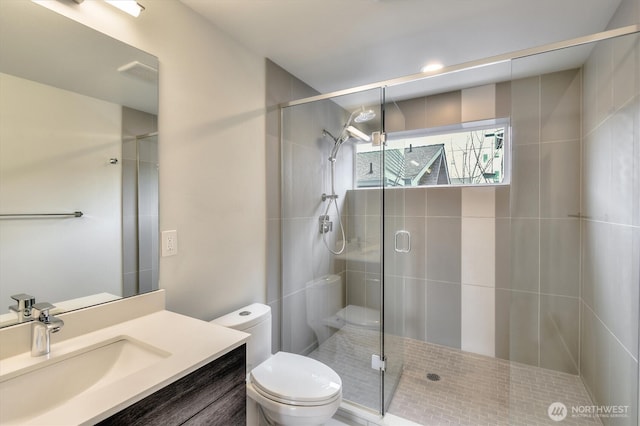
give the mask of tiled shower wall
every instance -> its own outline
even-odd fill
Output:
[[[338,133],[348,116],[345,110],[330,100],[307,104],[283,110],[287,125],[283,131],[282,153],[280,138],[280,112],[277,104],[318,94],[314,90],[271,61],[267,61],[267,150],[266,166],[267,220],[267,302],[273,311],[272,351],[283,350],[299,353],[308,353],[316,344],[315,334],[307,323],[307,288],[312,281],[328,274],[340,275],[344,286],[344,261],[337,260],[326,248],[319,232],[319,216],[325,212],[326,203],[321,200],[321,194],[330,192],[329,162],[328,158],[333,142],[322,134],[324,128],[333,134]],[[340,211],[344,209],[346,189],[352,187],[353,179],[351,170],[353,162],[352,147],[345,143],[336,162],[336,189]],[[328,243],[333,247],[340,232],[333,207],[329,213],[335,229],[328,237]],[[342,296],[335,306],[343,306],[344,301]],[[308,301],[312,303],[319,303],[318,299]],[[283,263],[281,259],[282,254],[287,261]]]
[[[429,107],[434,104],[440,111],[431,125],[448,125],[468,119],[481,119],[512,115],[513,173],[511,185],[468,188],[393,188],[385,192],[385,293],[387,312],[387,330],[404,336],[478,353],[578,374],[580,224],[579,220],[580,166],[580,109],[581,71],[569,70],[496,85],[493,92],[477,88],[473,90],[490,98],[488,102],[473,101],[483,106],[475,114],[466,102],[465,90],[397,103],[391,114],[394,123],[402,123],[402,130],[430,126]],[[379,190],[355,190],[348,193],[349,240],[364,240],[373,247],[379,239],[374,233],[379,207]],[[347,303],[379,308],[379,283],[373,266],[370,271],[363,267],[356,252],[347,262]],[[397,254],[393,249],[394,235],[397,230],[408,230],[412,236],[410,254]]]
[[[622,424],[638,424],[638,315],[640,275],[640,36],[634,35],[601,42],[594,48],[584,67],[583,146],[582,236],[583,240],[582,253],[581,334],[580,368],[582,377],[596,404],[629,406],[628,417],[618,421]],[[604,418],[606,424],[613,420]]]

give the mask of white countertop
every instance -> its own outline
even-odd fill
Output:
[[[166,352],[170,355],[120,380],[95,389],[91,389],[33,418],[21,419],[19,425],[48,425],[93,424],[102,420],[240,346],[249,338],[248,334],[164,310],[162,310],[57,343],[52,343],[49,358],[54,359],[96,344],[123,336],[145,343]],[[23,353],[0,360],[0,374],[5,377],[13,371],[31,367],[48,359],[45,357],[32,358],[29,353]],[[81,370],[69,374],[82,374]],[[45,383],[35,386],[49,386]]]

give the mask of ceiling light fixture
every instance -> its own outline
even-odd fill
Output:
[[[421,68],[421,72],[425,73],[437,71],[443,68],[444,67],[443,64],[439,63],[431,63]]]
[[[134,17],[138,17],[141,12],[145,10],[144,6],[138,3],[134,0],[104,0],[109,4],[125,12]]]

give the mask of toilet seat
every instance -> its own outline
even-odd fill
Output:
[[[336,313],[336,316],[347,324],[350,324],[365,328],[378,330],[380,327],[380,311],[373,309],[356,305],[348,305]]]
[[[332,369],[316,360],[303,356],[285,352],[278,352],[250,372],[250,379],[256,392],[269,399],[284,404],[298,406],[318,406],[330,404],[340,398],[342,385],[340,377]]]

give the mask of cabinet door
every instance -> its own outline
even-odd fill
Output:
[[[195,371],[99,423],[101,425],[160,425],[167,426],[187,424],[194,425],[233,425],[244,426],[246,422],[246,361],[245,344]]]

